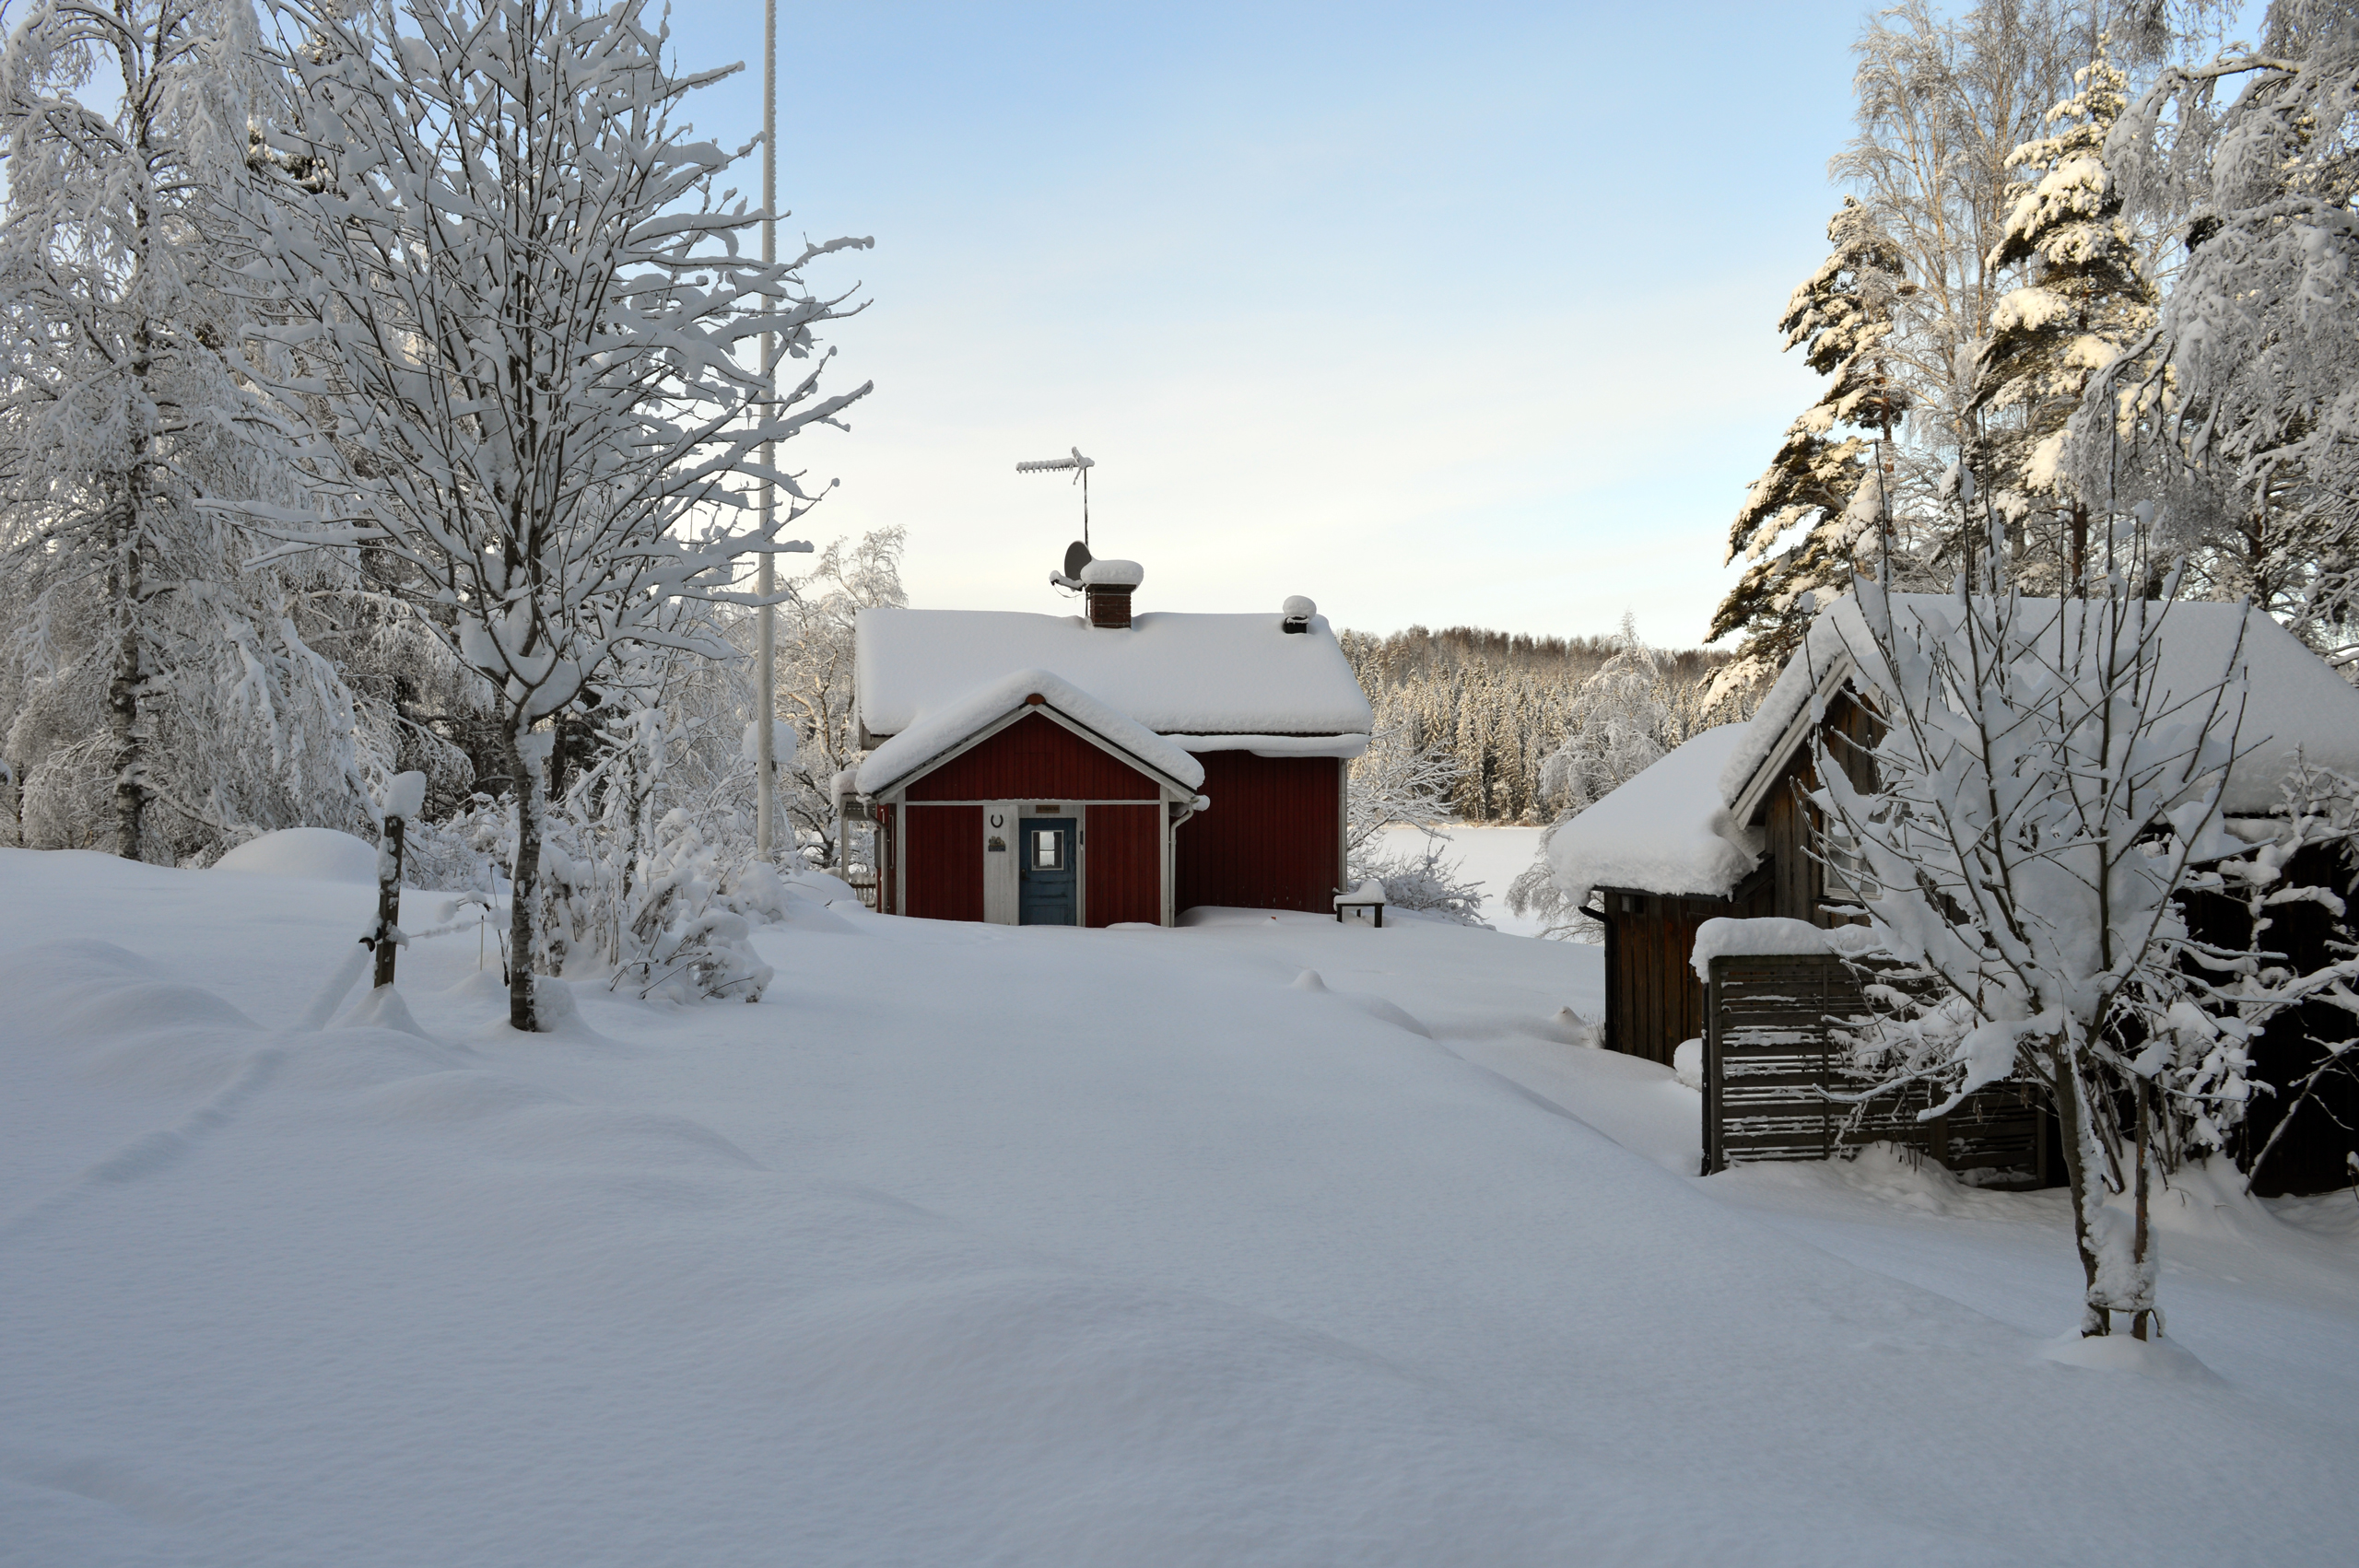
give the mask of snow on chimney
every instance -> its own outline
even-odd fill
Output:
[[[1087,603],[1089,624],[1092,627],[1120,629],[1132,626],[1132,593],[1144,579],[1144,567],[1131,560],[1090,560],[1081,570],[1080,579]]]
[[[1306,596],[1295,595],[1285,599],[1282,605],[1281,629],[1287,634],[1307,634],[1311,618],[1317,614],[1315,603]]]

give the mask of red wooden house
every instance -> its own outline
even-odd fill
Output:
[[[1344,767],[1367,746],[1373,713],[1326,620],[1301,598],[1269,614],[1132,614],[1132,597],[1144,574],[1133,562],[1093,561],[1083,571],[1086,615],[887,609],[863,612],[855,634],[856,708],[863,746],[874,748],[851,778],[844,808],[878,822],[878,907],[887,913],[1011,924],[1171,924],[1181,911],[1205,904],[1327,912],[1344,883]]]

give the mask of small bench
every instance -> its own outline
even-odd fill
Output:
[[[1335,895],[1333,902],[1338,922],[1370,924],[1379,929],[1382,928],[1387,898],[1380,882],[1371,879],[1363,882],[1356,890]]]

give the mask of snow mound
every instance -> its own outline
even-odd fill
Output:
[[[334,1024],[339,1029],[377,1028],[389,1030],[432,1041],[432,1037],[416,1023],[397,989],[391,985],[372,989]]]
[[[2042,1360],[2095,1370],[2130,1374],[2154,1379],[2176,1382],[2217,1383],[2219,1378],[2189,1351],[2165,1337],[2145,1340],[2135,1340],[2125,1330],[2106,1335],[2083,1338],[2076,1330],[2047,1342],[2039,1352]]]
[[[298,827],[268,833],[229,850],[217,863],[213,870],[372,885],[377,883],[378,849],[353,835],[327,828]]]
[[[364,1100],[377,1114],[393,1122],[430,1126],[452,1126],[499,1117],[530,1108],[566,1103],[561,1095],[507,1075],[476,1070],[460,1069],[405,1077],[369,1092]]]

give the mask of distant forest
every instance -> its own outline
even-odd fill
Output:
[[[1399,731],[1414,749],[1439,749],[1460,768],[1453,804],[1463,821],[1490,823],[1547,823],[1561,807],[1543,787],[1543,764],[1580,727],[1580,692],[1615,656],[1635,645],[1631,636],[1537,637],[1460,626],[1436,631],[1415,625],[1386,637],[1344,630],[1339,640],[1376,709],[1379,731]],[[1676,708],[1700,712],[1705,686],[1730,656],[1707,649],[1651,650],[1652,662],[1674,691]]]

